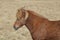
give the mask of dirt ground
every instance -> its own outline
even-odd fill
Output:
[[[32,38],[29,31],[26,27],[25,24],[23,27],[16,31],[14,30],[13,25],[16,18],[15,16],[17,12],[17,8],[18,9],[25,6],[25,10],[26,9],[32,10],[45,17],[49,19],[50,20],[60,20],[60,1],[59,0],[55,0],[51,1],[51,0],[50,1],[46,0],[47,1],[42,0],[44,1],[40,0],[37,1],[33,0],[34,1],[30,0],[32,1],[26,0],[0,0],[0,40],[32,40]]]

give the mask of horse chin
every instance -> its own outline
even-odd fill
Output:
[[[24,25],[22,25],[18,27],[14,26],[12,27],[16,30],[17,30],[23,26]]]
[[[17,27],[13,26],[15,30],[17,30],[21,27]]]

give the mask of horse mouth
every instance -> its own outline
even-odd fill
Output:
[[[21,27],[19,27],[13,26],[14,29],[17,30]]]

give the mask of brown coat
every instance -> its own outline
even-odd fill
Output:
[[[36,15],[36,12],[30,11],[31,10],[26,10],[26,13],[27,11],[29,15],[27,19],[28,20],[26,20],[24,25],[26,25],[26,26],[29,30],[33,39],[34,40],[60,40],[60,21],[51,21],[41,16]],[[16,23],[15,21],[14,28],[16,28],[16,25],[15,27]],[[23,14],[23,11],[22,12]],[[20,24],[21,24],[21,23],[20,22]]]

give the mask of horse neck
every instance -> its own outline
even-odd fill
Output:
[[[45,19],[41,17],[40,17],[33,14],[33,12],[30,11],[28,11],[29,12],[29,16],[28,19],[26,20],[26,24],[25,23],[26,27],[29,29],[30,33],[33,33],[37,28],[36,26],[39,26],[41,22],[43,22]],[[35,24],[35,23],[37,23]],[[37,24],[37,25],[36,25]]]
[[[33,23],[34,25],[33,20],[33,18],[32,20],[33,15],[29,13],[29,16],[27,20],[26,19],[26,24],[25,24],[28,29],[30,32],[31,33],[33,29]]]

